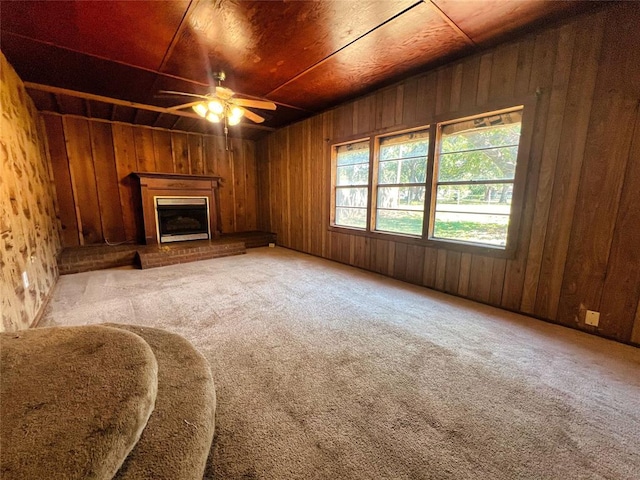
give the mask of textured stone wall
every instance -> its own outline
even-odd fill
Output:
[[[55,211],[55,194],[51,180],[50,166],[45,154],[44,133],[40,130],[38,114],[21,81],[4,56],[0,53],[0,300],[1,318],[0,331],[10,331],[28,328],[36,318],[58,277],[56,257],[60,247],[60,241]],[[27,272],[30,284],[28,288],[23,287],[22,272]]]

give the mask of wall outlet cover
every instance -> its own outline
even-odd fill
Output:
[[[586,312],[585,319],[585,323],[588,325],[596,327],[598,326],[599,322],[600,313],[596,311],[587,310]]]

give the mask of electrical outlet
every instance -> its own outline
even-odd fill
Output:
[[[585,320],[585,324],[588,325],[596,327],[598,326],[599,322],[600,313],[596,311],[587,310],[586,313]]]
[[[29,281],[28,275],[26,271],[23,271],[22,274],[22,279],[23,285],[25,289],[28,289],[30,284]]]

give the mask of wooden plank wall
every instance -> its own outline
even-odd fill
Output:
[[[640,13],[635,6],[623,3],[499,46],[438,69],[421,74],[274,133],[257,142],[262,156],[258,163],[260,228],[276,232],[280,245],[388,275],[395,278],[564,324],[622,341],[640,342],[640,236],[640,129],[638,111],[640,95],[640,39],[635,30],[640,21]],[[532,95],[539,91],[521,223],[520,239],[515,258],[504,259],[329,231],[330,142],[387,127],[401,127],[429,124],[435,116]],[[601,311],[600,327],[595,329],[584,324],[585,309]]]
[[[115,122],[108,122],[79,117],[43,113],[54,172],[64,246],[71,246],[109,242],[139,241],[143,238],[141,206],[138,187],[129,174],[134,171],[218,175],[222,177],[220,192],[221,228],[223,233],[229,233],[255,230],[257,221],[257,170],[254,141],[230,138],[230,151],[225,150],[224,138],[213,136],[160,129]]]

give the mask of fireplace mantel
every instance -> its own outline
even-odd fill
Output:
[[[209,226],[212,237],[217,237],[220,233],[218,225],[220,225],[219,197],[218,190],[220,177],[216,176],[145,172],[133,172],[131,175],[138,179],[141,193],[145,240],[146,245],[158,243],[158,235],[156,221],[155,203],[154,198],[158,196],[203,197],[207,197],[209,204]]]

